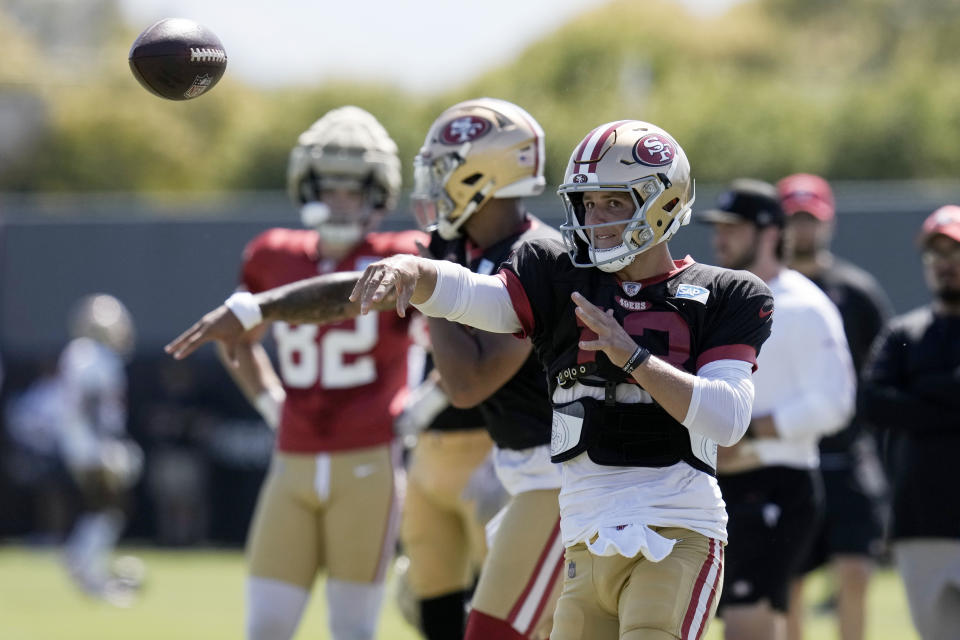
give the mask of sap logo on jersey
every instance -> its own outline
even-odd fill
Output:
[[[648,134],[638,140],[633,149],[633,156],[636,161],[647,166],[655,167],[668,165],[673,161],[675,154],[675,143],[663,134]]]
[[[698,286],[686,284],[680,284],[677,290],[676,297],[679,298],[691,299],[705,305],[709,297],[709,290]]]
[[[440,140],[443,144],[454,145],[458,145],[475,140],[483,136],[492,128],[492,124],[486,119],[476,116],[471,115],[457,118],[448,123],[441,132],[440,136]]]

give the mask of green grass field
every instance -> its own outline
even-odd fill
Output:
[[[50,550],[36,551],[13,546],[0,549],[0,640],[148,640],[193,639],[214,640],[243,638],[243,558],[237,551],[167,551],[148,549],[126,550],[143,558],[149,568],[146,586],[139,602],[129,609],[119,610],[86,598],[73,588],[58,564],[56,554]],[[911,625],[899,577],[890,570],[880,571],[872,586],[869,604],[868,640],[917,640]],[[401,618],[390,592],[377,637],[383,640],[414,640],[419,637]],[[330,637],[326,629],[323,597],[314,597],[297,637],[314,640],[325,640]],[[808,617],[807,640],[828,640],[836,637],[831,619],[811,613]],[[808,601],[819,601],[828,589],[823,576],[816,575],[808,584]],[[713,624],[707,640],[718,640],[723,636],[719,620]],[[322,588],[314,591],[322,596]]]

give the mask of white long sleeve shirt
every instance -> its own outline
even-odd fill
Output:
[[[755,393],[753,417],[772,416],[779,438],[763,438],[744,443],[752,447],[765,465],[782,465],[795,468],[816,468],[819,463],[818,442],[821,437],[838,431],[850,420],[855,406],[856,378],[840,315],[835,306],[815,284],[797,271],[786,269],[767,283],[773,293],[776,311],[771,335],[757,359],[758,369],[753,378]]]

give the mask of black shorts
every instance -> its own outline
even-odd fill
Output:
[[[773,466],[737,474],[723,475],[718,478],[729,516],[728,529],[728,545],[725,550],[725,572],[724,585],[719,606],[720,615],[726,605],[754,604],[766,600],[775,611],[786,612],[788,605],[789,584],[809,550],[823,513],[823,490],[819,471]]]
[[[880,554],[882,542],[882,529],[880,513],[882,503],[878,497],[869,494],[860,480],[856,467],[822,470],[825,498],[825,513],[810,550],[800,568],[800,575],[812,571],[827,563],[835,555],[856,555],[874,557]]]

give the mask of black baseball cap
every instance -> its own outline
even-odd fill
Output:
[[[728,188],[718,196],[715,207],[700,214],[700,221],[708,223],[726,223],[749,222],[761,228],[771,226],[783,227],[785,223],[785,214],[781,206],[776,188],[771,184],[763,181],[751,179],[739,179],[732,182]]]

